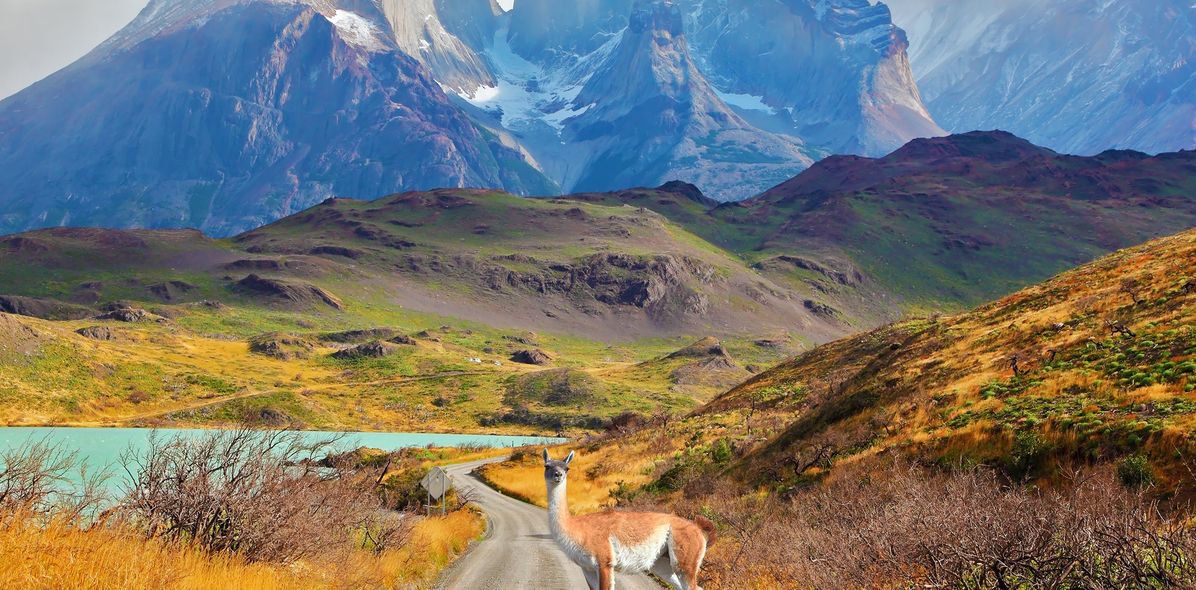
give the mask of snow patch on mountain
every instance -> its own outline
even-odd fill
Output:
[[[375,26],[359,14],[344,10],[337,9],[333,15],[327,18],[337,29],[345,41],[370,50],[381,50],[386,47],[379,39],[379,32]]]
[[[542,123],[552,128],[558,136],[563,129],[565,120],[584,113],[593,105],[576,105],[575,101],[589,74],[577,66],[552,68],[532,63],[515,52],[508,41],[510,32],[507,26],[497,29],[491,43],[482,53],[494,73],[497,83],[493,86],[480,86],[471,92],[457,93],[461,98],[493,115],[508,129],[520,130]],[[611,39],[606,45],[580,64],[609,53],[621,37],[621,33]]]

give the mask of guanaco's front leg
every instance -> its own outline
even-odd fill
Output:
[[[609,564],[603,564],[599,566],[599,590],[612,590],[614,586],[613,577],[613,567]]]

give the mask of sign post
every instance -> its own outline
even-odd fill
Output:
[[[451,487],[451,483],[447,472],[443,469],[439,467],[433,467],[428,473],[420,482],[421,486],[427,491],[429,498],[429,510],[430,512],[433,500],[438,500],[441,504],[441,513],[443,516],[446,512],[446,500],[447,492]]]

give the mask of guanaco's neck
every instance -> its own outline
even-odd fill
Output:
[[[554,536],[559,537],[567,532],[571,519],[567,499],[567,493],[566,484],[563,482],[555,486],[549,486],[548,491],[548,503],[549,521],[550,527]]]

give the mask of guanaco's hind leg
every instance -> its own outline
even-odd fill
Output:
[[[699,571],[706,552],[706,539],[700,530],[688,530],[674,531],[674,536],[669,548],[669,554],[673,569],[680,582],[679,590],[702,590],[698,583]]]
[[[675,590],[689,590],[680,579],[677,574],[670,553],[672,552],[667,552],[658,558],[652,567],[651,572],[662,580],[669,584]]]
[[[599,577],[598,572],[583,568],[583,572],[587,586],[591,590],[599,590]]]

